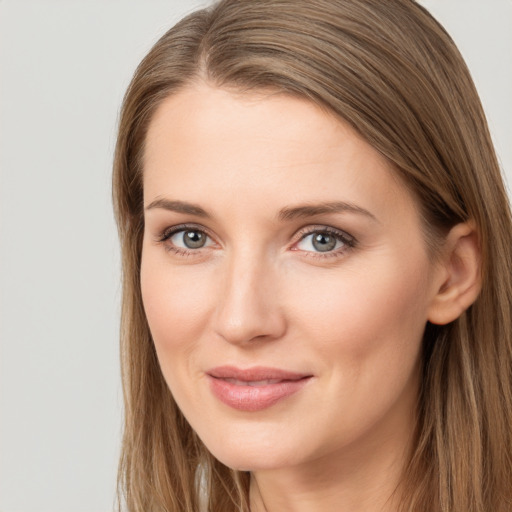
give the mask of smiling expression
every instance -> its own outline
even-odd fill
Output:
[[[196,84],[167,98],[159,107],[149,127],[144,158],[144,191],[145,223],[141,275],[144,306],[163,374],[180,409],[209,450],[221,461],[234,468],[252,470],[301,466],[317,459],[340,458],[357,450],[398,449],[411,434],[417,395],[421,341],[435,289],[431,283],[435,268],[428,255],[415,201],[385,159],[347,125],[307,101],[280,94],[243,94]]]

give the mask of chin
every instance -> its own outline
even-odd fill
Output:
[[[291,465],[292,461],[285,457],[276,456],[276,454],[271,454],[261,451],[258,453],[247,452],[239,447],[234,447],[234,450],[229,450],[211,451],[213,456],[222,463],[233,470],[244,471],[250,471],[250,472],[266,470],[283,468]]]
[[[228,434],[219,442],[215,442],[208,438],[202,439],[206,447],[215,458],[228,467],[235,470],[244,471],[255,471],[275,469],[292,466],[298,463],[297,456],[299,452],[304,455],[303,449],[299,450],[297,445],[287,444],[286,441],[291,441],[290,437],[284,439],[280,439],[272,436],[255,436],[253,432],[252,435],[237,436]]]

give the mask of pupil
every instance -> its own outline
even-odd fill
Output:
[[[183,240],[186,247],[194,249],[195,248],[199,248],[204,246],[205,242],[205,237],[203,233],[196,231],[186,231],[184,234]]]
[[[312,242],[315,249],[320,252],[325,252],[330,251],[334,249],[336,245],[336,238],[332,236],[322,233],[317,233],[313,238]]]

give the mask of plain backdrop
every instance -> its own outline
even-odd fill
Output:
[[[112,512],[121,426],[121,396],[117,340],[120,295],[117,238],[111,210],[110,174],[118,111],[123,93],[138,62],[161,34],[185,14],[208,1],[176,0],[0,0],[0,489],[0,512]],[[481,95],[508,182],[512,182],[512,0],[427,0],[423,2],[451,33],[467,61]]]

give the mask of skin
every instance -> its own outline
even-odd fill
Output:
[[[448,257],[434,264],[427,251],[415,200],[384,158],[347,125],[307,101],[278,94],[242,94],[196,83],[163,101],[148,128],[144,166],[145,229],[141,273],[143,301],[163,375],[185,417],[214,456],[232,468],[252,471],[251,506],[252,511],[394,511],[394,494],[413,433],[418,386],[421,339],[427,320],[443,323],[467,307],[459,295],[446,296],[466,276],[465,266]],[[239,411],[224,404],[211,393],[207,371],[214,367],[228,364],[243,368],[266,366],[313,375],[300,391],[260,411]],[[351,210],[282,216],[284,209],[332,202],[348,203]],[[170,227],[186,224],[192,235],[202,232],[207,244],[200,248],[186,248],[181,231],[162,241]],[[330,229],[344,234],[332,251],[319,252],[310,235]],[[445,246],[472,254],[471,229],[463,227],[449,238]],[[204,210],[177,211],[174,201],[186,202]]]

